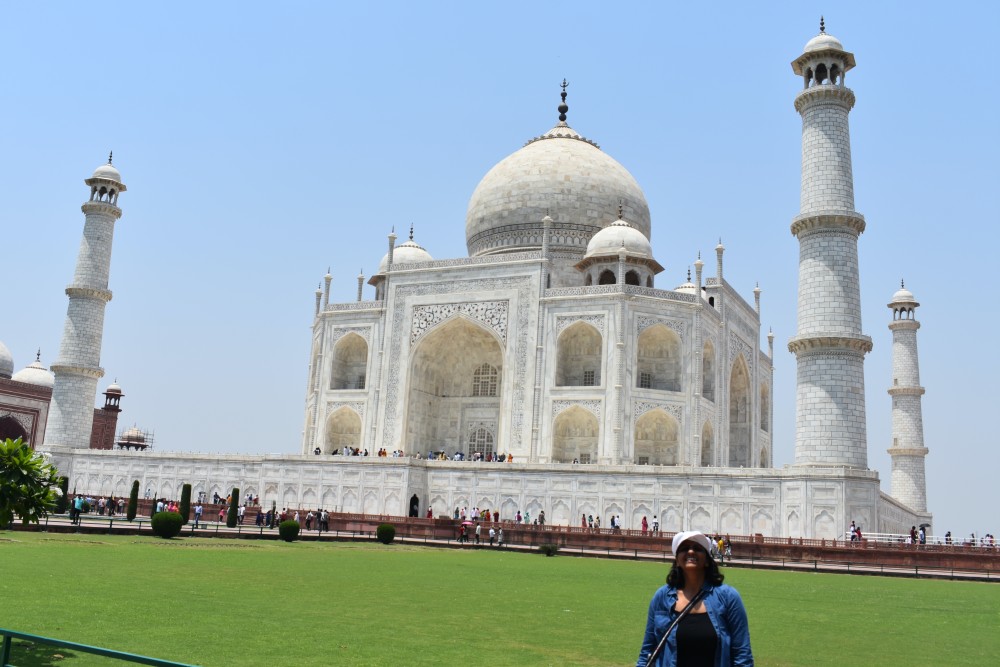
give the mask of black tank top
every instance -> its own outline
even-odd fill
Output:
[[[677,667],[713,667],[718,639],[717,634],[712,624],[708,613],[690,613],[680,621],[677,630]]]

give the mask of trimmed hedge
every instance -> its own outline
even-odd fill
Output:
[[[278,527],[280,538],[287,542],[292,542],[296,540],[299,534],[300,528],[300,524],[294,520],[287,520],[280,523]]]
[[[139,480],[134,480],[131,490],[127,507],[126,517],[128,521],[132,521],[136,518],[138,504],[139,484]]]
[[[543,554],[548,557],[551,557],[556,555],[560,549],[559,545],[551,544],[543,544],[538,547],[539,552]]]
[[[234,487],[232,490],[231,500],[226,519],[226,523],[227,527],[232,528],[236,527],[238,522],[238,511],[240,495],[240,490]]]
[[[55,513],[58,514],[63,514],[67,513],[69,507],[68,484],[68,478],[64,476],[59,476],[59,488],[61,492],[56,502]]]
[[[154,534],[159,537],[166,539],[173,538],[180,534],[183,524],[181,515],[176,512],[160,512],[153,515],[151,522],[151,527]]]
[[[387,545],[393,542],[396,530],[393,524],[381,524],[377,527],[376,534],[376,539],[380,542]]]
[[[191,496],[192,488],[191,484],[183,484],[180,503],[179,512],[182,518],[182,522],[185,526],[189,520],[191,504]]]

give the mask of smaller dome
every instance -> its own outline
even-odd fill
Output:
[[[138,444],[144,443],[146,438],[144,433],[136,427],[133,426],[122,433],[120,440],[120,442],[127,443]]]
[[[120,183],[122,182],[121,174],[111,163],[100,165],[94,172],[91,178],[98,178],[110,180]]]
[[[683,284],[674,289],[675,292],[693,294],[697,294],[697,286],[691,282],[690,271],[689,269],[688,274],[687,281]]]
[[[891,300],[896,303],[904,303],[915,302],[914,295],[908,289],[902,288],[895,292]]]
[[[122,394],[121,388],[116,381],[109,385],[106,389],[104,393],[109,394]]]
[[[0,341],[0,378],[10,379],[13,372],[14,364],[12,354],[2,341]]]
[[[584,259],[588,259],[601,256],[617,255],[620,249],[624,247],[628,256],[646,259],[653,259],[652,250],[650,243],[644,234],[623,220],[619,219],[595,233],[588,244]]]
[[[830,49],[845,51],[842,43],[836,38],[824,32],[811,39],[804,47],[804,53],[819,51]]]
[[[404,264],[419,263],[433,261],[433,257],[422,247],[417,244],[412,238],[393,248],[393,265]],[[382,258],[378,269],[377,274],[384,274],[388,265],[389,258],[388,253]]]
[[[30,365],[14,374],[11,379],[15,381],[51,388],[54,386],[54,374],[42,365],[38,359]]]

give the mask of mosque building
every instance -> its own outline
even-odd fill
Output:
[[[156,494],[176,498],[183,482],[210,496],[236,486],[269,505],[384,514],[451,514],[454,507],[496,508],[503,517],[545,511],[550,523],[576,525],[581,515],[620,515],[626,528],[655,515],[663,529],[834,538],[852,519],[872,532],[897,532],[932,519],[926,507],[923,440],[913,295],[903,288],[892,297],[893,384],[892,496],[879,490],[879,473],[868,468],[863,361],[873,342],[862,332],[857,243],[867,223],[854,206],[848,115],[856,99],[844,77],[855,65],[855,57],[822,27],[791,66],[803,85],[793,101],[802,119],[801,211],[790,224],[800,247],[798,330],[787,346],[797,361],[795,463],[774,468],[772,435],[773,333],[762,337],[761,290],[755,286],[751,304],[724,278],[724,245],[716,246],[713,268],[698,258],[685,283],[664,285],[650,242],[654,225],[641,187],[623,166],[569,124],[565,81],[556,125],[502,160],[484,176],[470,198],[466,219],[467,258],[434,259],[411,232],[400,244],[392,233],[377,273],[368,279],[374,298],[363,299],[364,277],[359,275],[356,301],[330,303],[331,274],[316,294],[300,454],[257,456],[84,450],[91,429],[86,415],[100,378],[99,356],[113,225],[120,216],[121,175],[104,167],[89,180],[84,247],[78,262],[53,389],[44,446],[74,486],[95,493],[126,494],[134,478]]]

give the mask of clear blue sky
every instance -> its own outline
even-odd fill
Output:
[[[569,122],[629,169],[646,192],[653,218],[653,248],[665,269],[657,285],[675,287],[700,250],[710,266],[719,237],[726,244],[725,276],[749,301],[759,280],[764,324],[776,332],[774,459],[778,466],[793,460],[795,362],[785,345],[796,329],[797,243],[788,230],[799,204],[800,120],[791,103],[801,84],[788,65],[818,29],[819,14],[859,63],[846,79],[858,98],[851,120],[857,208],[869,221],[860,248],[864,328],[876,345],[866,364],[870,464],[889,488],[891,341],[887,303],[903,277],[922,305],[918,312],[929,496],[937,533],[997,532],[995,485],[1000,463],[995,427],[998,311],[992,300],[975,296],[992,290],[1000,218],[998,88],[995,78],[997,3],[670,3],[541,2],[471,3],[176,3],[96,5],[27,2],[7,7],[0,33],[6,95],[0,114],[0,180],[4,185],[0,334],[21,369],[40,346],[46,366],[57,354],[82,224],[87,178],[112,149],[127,186],[116,230],[102,364],[124,389],[122,422],[153,430],[160,450],[297,453],[300,449],[314,291],[330,265],[335,301],[353,300],[359,268],[369,276],[386,250],[388,230],[416,226],[416,238],[435,258],[465,257],[464,216],[471,191],[491,166],[555,123],[560,80],[569,79]]]

